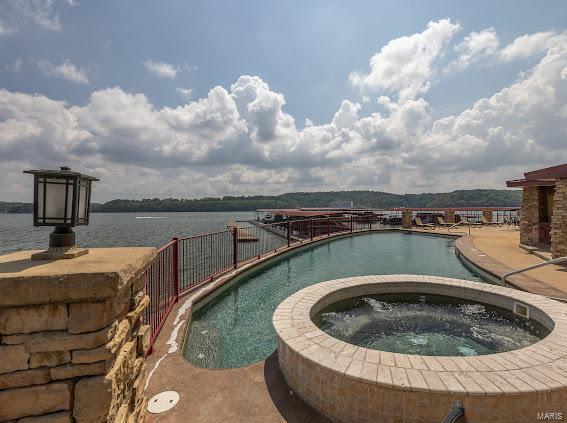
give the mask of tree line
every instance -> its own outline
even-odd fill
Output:
[[[510,207],[520,206],[521,198],[521,190],[500,190],[478,189],[476,190],[459,190],[445,193],[397,194],[375,191],[341,191],[319,192],[303,192],[289,193],[273,196],[240,196],[208,197],[197,199],[154,198],[138,200],[118,199],[102,203],[92,203],[91,212],[195,212],[220,211],[251,211],[264,208],[328,207],[330,203],[337,201],[352,201],[356,207],[384,208],[405,207]],[[0,213],[31,213],[33,209],[31,203],[14,202],[0,202]]]

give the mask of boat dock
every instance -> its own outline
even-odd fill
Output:
[[[227,227],[230,229],[237,229],[237,238],[238,242],[259,242],[259,238],[249,230],[253,228],[244,228],[239,226],[235,220],[231,220],[227,222]]]

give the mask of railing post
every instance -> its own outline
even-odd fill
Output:
[[[373,220],[372,216],[369,216],[369,229],[371,232],[372,228],[372,220]]]
[[[172,243],[173,255],[172,265],[173,281],[173,285],[174,292],[175,302],[177,302],[179,297],[179,248],[178,237],[172,238],[173,244]]]
[[[327,232],[327,236],[330,236],[331,231],[330,230],[330,216],[327,220],[327,227],[328,231]]]
[[[237,269],[238,261],[238,227],[234,227],[233,229],[232,227],[233,243],[233,268]]]
[[[313,218],[310,218],[310,237],[311,241],[312,241],[314,237],[313,228]]]
[[[291,223],[288,219],[286,222],[287,238],[287,242],[288,248],[291,244]]]
[[[350,223],[349,221],[350,225],[350,231],[352,234],[353,230],[353,217],[354,216],[350,215],[349,219]]]

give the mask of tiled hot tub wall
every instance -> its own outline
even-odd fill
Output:
[[[334,421],[347,422],[438,422],[448,413],[453,399],[459,399],[466,407],[467,422],[537,422],[538,413],[562,413],[565,417],[567,409],[567,306],[535,295],[496,286],[452,279],[409,275],[359,277],[326,282],[303,289],[282,302],[274,314],[274,326],[278,335],[278,350],[280,367],[291,389],[313,407]],[[510,309],[514,300],[529,305],[531,316],[554,331],[543,340],[522,350],[475,357],[429,357],[385,352],[358,347],[328,336],[313,324],[310,317],[325,306],[344,298],[371,293],[404,291],[442,294],[478,300]]]

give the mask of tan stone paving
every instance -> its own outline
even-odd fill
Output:
[[[485,229],[481,228],[474,231],[474,243],[477,248],[499,261],[513,268],[519,268],[541,263],[543,260],[519,248],[519,232],[498,228],[489,228]],[[549,265],[540,268],[525,272],[525,274],[548,284],[567,293],[567,270],[565,267],[556,265]]]
[[[519,231],[512,226],[505,225],[501,227],[492,227],[470,228],[470,234],[474,237],[473,242],[476,248],[496,260],[514,269],[520,268],[543,262],[544,260],[529,253],[519,247],[520,240]],[[563,266],[553,265],[549,265],[544,267],[525,272],[526,275],[545,283],[555,288],[567,293],[567,268]],[[450,233],[447,229],[437,228],[434,231],[430,230],[421,230],[422,232],[431,233]],[[459,230],[468,233],[468,228],[450,230],[454,233]]]

